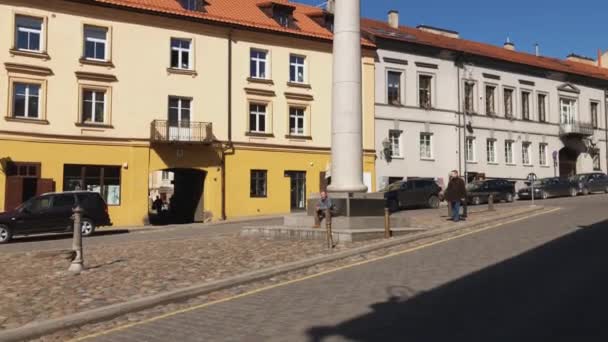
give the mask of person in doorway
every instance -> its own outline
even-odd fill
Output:
[[[466,199],[466,187],[465,183],[463,179],[459,177],[458,171],[453,170],[451,176],[448,186],[445,192],[445,197],[452,209],[452,217],[451,219],[455,222],[459,222],[461,219],[460,214],[460,210],[462,202]]]
[[[157,196],[153,203],[153,208],[156,212],[156,214],[160,216],[162,212],[164,203],[160,197],[161,196]]]
[[[326,191],[322,191],[320,194],[320,198],[315,208],[315,223],[314,228],[319,228],[323,219],[327,219],[327,222],[331,223],[331,217],[333,214],[334,206],[332,200],[328,196]],[[328,208],[329,210],[329,216],[327,216]]]

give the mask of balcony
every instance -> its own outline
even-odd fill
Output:
[[[570,121],[571,122],[561,123],[560,126],[560,136],[592,136],[594,133],[594,129],[591,123],[586,122]]]
[[[150,140],[154,143],[174,143],[197,144],[209,144],[213,142],[214,138],[212,128],[212,123],[186,121],[170,122],[166,120],[154,120],[151,124],[151,133]]]

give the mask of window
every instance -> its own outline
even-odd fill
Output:
[[[41,166],[39,163],[15,162],[10,161],[6,163],[6,176],[16,176],[30,178],[40,178],[40,170]]]
[[[13,96],[12,117],[19,118],[40,119],[40,96],[41,84],[16,83],[13,83]]]
[[[465,82],[464,93],[465,98],[464,105],[465,105],[464,109],[465,113],[474,113],[475,109],[474,104],[474,91],[475,83],[471,82]]]
[[[290,57],[290,82],[297,83],[305,83],[305,57],[292,55]]]
[[[17,15],[15,19],[15,48],[19,50],[37,52],[42,52],[43,48],[43,19],[33,17]]]
[[[120,205],[121,187],[120,183],[121,173],[121,166],[106,166],[84,165],[69,165],[67,163],[64,167],[63,191],[83,190],[95,192],[99,193],[106,201],[107,205]]]
[[[192,41],[187,39],[183,39],[171,38],[171,68],[178,69],[185,69],[187,70],[192,69],[192,64],[191,51]]]
[[[547,159],[547,144],[541,143],[543,144],[539,144],[539,162],[541,166],[548,166]]]
[[[391,156],[393,158],[401,158],[402,156],[401,149],[400,145],[401,135],[402,132],[398,130],[390,130],[389,132],[389,136]]]
[[[576,116],[576,100],[570,99],[560,98],[560,124],[573,124]]]
[[[428,133],[421,133],[420,136],[420,158],[423,159],[432,159],[433,155],[432,154],[432,135]]]
[[[495,106],[495,94],[496,86],[486,85],[485,90],[485,101],[486,115],[493,115],[496,113]]]
[[[289,112],[290,110],[289,125],[289,131],[291,135],[304,135],[305,109],[300,107],[290,107]]]
[[[106,61],[108,60],[108,50],[107,45],[108,28],[98,27],[84,25],[84,57],[91,60]]]
[[[600,151],[599,149],[595,149],[592,151],[593,169],[595,171],[601,171],[601,164],[600,155]]]
[[[250,197],[259,198],[267,197],[267,170],[250,170]]]
[[[105,123],[106,103],[106,91],[102,90],[84,89],[82,91],[82,109],[81,111],[82,115],[81,119],[82,123]]]
[[[525,120],[530,120],[530,92],[524,91],[522,91],[521,94],[522,115],[522,119]]]
[[[509,118],[513,118],[513,89],[509,89],[505,88],[504,91],[504,103],[505,117]]]
[[[249,107],[249,131],[255,133],[266,133],[266,104],[256,104],[252,103]]]
[[[278,14],[276,15],[275,16],[275,20],[278,22],[280,26],[285,27],[289,27],[290,23],[290,20],[289,15],[283,14]]]
[[[401,81],[402,73],[394,71],[388,71],[387,76],[387,84],[388,104],[393,105],[402,105],[401,98]]]
[[[596,129],[599,127],[599,119],[598,112],[599,104],[596,102],[591,102],[591,106],[590,109],[591,115],[592,127]]]
[[[170,127],[178,127],[178,126],[186,128],[190,126],[191,114],[191,99],[187,98],[177,97],[169,97],[169,108],[168,113],[169,117],[168,119]]]
[[[496,143],[496,139],[488,139],[486,143],[487,161],[489,163],[497,163]]]
[[[161,174],[161,179],[164,180],[168,180],[170,179],[169,172],[170,171],[162,171]]]
[[[505,140],[505,163],[508,164],[514,164],[513,145],[513,141],[511,141],[507,140],[506,142]]]
[[[466,143],[466,147],[465,152],[466,156],[465,157],[467,162],[476,162],[476,139],[473,137],[467,137]]]
[[[538,94],[538,116],[539,122],[546,122],[546,113],[547,105],[546,100],[547,102],[547,96],[544,94]]]
[[[187,10],[197,11],[201,11],[203,8],[203,0],[181,0],[182,7]]]
[[[427,108],[427,109],[432,107],[432,95],[431,91],[432,87],[432,76],[426,75],[419,75],[419,104],[421,108]]]
[[[29,211],[33,213],[37,213],[50,209],[51,205],[51,196],[43,196],[45,197],[36,198],[26,202],[25,206]]]
[[[72,194],[66,194],[64,195],[60,195],[54,196],[53,201],[53,208],[72,208],[76,205],[75,196]]]
[[[250,77],[254,78],[263,79],[267,79],[267,52],[259,50],[252,49],[250,53]]]
[[[531,143],[529,142],[526,142],[522,143],[522,163],[525,165],[532,165],[531,158],[530,150],[531,148]]]

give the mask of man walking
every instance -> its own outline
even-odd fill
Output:
[[[331,222],[331,217],[334,206],[332,200],[328,197],[327,192],[323,191],[320,194],[320,198],[315,208],[315,223],[314,228],[319,228],[322,220],[325,219]],[[326,213],[329,208],[329,215],[330,216],[326,217]]]
[[[466,200],[466,186],[464,180],[459,177],[458,171],[453,170],[451,176],[448,186],[445,193],[445,197],[452,209],[452,219],[455,223],[460,221],[460,209],[462,201]]]

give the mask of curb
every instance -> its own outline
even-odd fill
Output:
[[[460,230],[474,228],[507,219],[516,219],[530,214],[545,211],[544,207],[538,206],[510,215],[504,215],[472,224],[446,228],[442,228],[409,236],[400,237],[340,252],[333,254],[285,264],[247,273],[216,281],[175,290],[122,303],[113,304],[103,307],[44,321],[30,323],[20,327],[8,330],[0,331],[0,341],[7,342],[29,340],[53,333],[57,331],[108,320],[130,313],[173,302],[182,301],[210,293],[261,280],[321,264],[347,258],[353,256],[423,239],[430,238]]]

